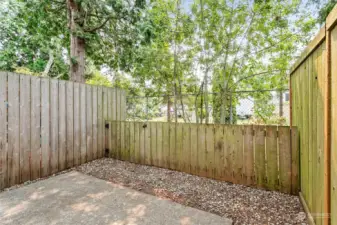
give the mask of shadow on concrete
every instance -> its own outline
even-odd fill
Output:
[[[46,224],[50,225],[59,224],[103,224],[116,225],[179,224],[183,225],[202,224],[231,224],[231,221],[222,217],[178,204],[165,199],[160,198],[146,194],[115,184],[98,179],[78,172],[73,171],[68,173],[52,177],[48,179],[39,181],[23,187],[0,193],[0,224],[24,224],[31,225]]]

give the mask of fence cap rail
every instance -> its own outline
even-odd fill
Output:
[[[307,58],[325,39],[326,35],[326,31],[329,30],[333,29],[334,27],[337,23],[337,4],[330,13],[326,19],[325,25],[323,26],[315,37],[308,45],[299,58],[290,69],[290,77],[297,69]]]
[[[313,40],[311,41],[310,42],[304,51],[303,51],[298,59],[291,68],[290,71],[290,75],[292,75],[297,69],[307,58],[325,39],[325,26],[323,26]]]
[[[326,19],[326,29],[329,30],[333,29],[337,22],[337,4],[329,14],[327,18]]]

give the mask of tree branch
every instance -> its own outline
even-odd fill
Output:
[[[282,70],[273,70],[271,71],[266,71],[258,73],[243,77],[236,81],[229,89],[230,91],[231,89],[231,88],[235,86],[235,85],[239,83],[243,80],[251,78],[257,76],[267,74],[276,72],[280,72]]]

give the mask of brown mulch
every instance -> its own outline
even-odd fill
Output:
[[[196,208],[216,214],[233,220],[235,224],[298,224],[307,223],[305,214],[298,197],[272,191],[267,191],[220,181],[204,178],[170,170],[148,166],[140,165],[112,159],[104,158],[80,166],[76,168],[78,171],[106,180],[150,194],[169,199],[184,205]]]

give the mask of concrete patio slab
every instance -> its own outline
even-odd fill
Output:
[[[172,225],[177,224],[184,225],[201,224],[223,225],[232,224],[231,220],[209,213],[175,203],[171,201],[152,196],[77,172],[74,171],[56,176],[12,190],[0,193],[0,224],[50,225],[54,225],[58,224],[67,225],[85,224],[90,225],[98,224],[121,225]]]

